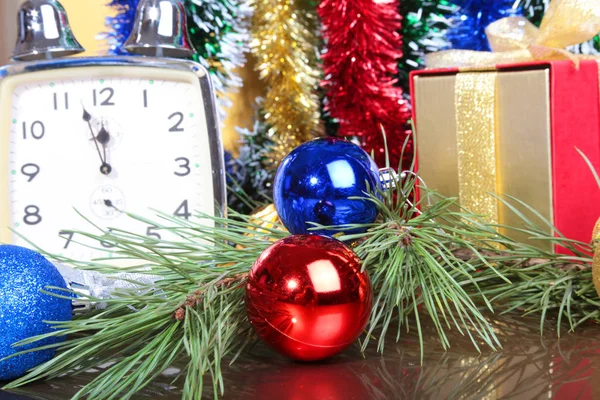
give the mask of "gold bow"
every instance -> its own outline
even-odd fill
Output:
[[[465,50],[448,50],[430,54],[426,56],[426,64],[428,68],[439,68],[466,67],[470,68],[493,67],[499,64],[524,62],[539,60],[562,60],[569,59],[577,63],[582,59],[597,59],[593,56],[577,55],[563,49],[569,46],[579,44],[593,38],[600,30],[600,7],[599,0],[553,0],[550,4],[539,29],[523,17],[509,17],[501,19],[489,25],[486,29],[486,33],[492,52],[484,52]]]

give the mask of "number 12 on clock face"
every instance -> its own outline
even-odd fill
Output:
[[[208,75],[194,63],[183,61],[162,61],[161,69],[141,57],[123,60],[75,59],[70,61],[38,63],[24,69],[22,65],[4,67],[6,77],[0,80],[1,149],[0,164],[8,167],[6,172],[0,171],[0,182],[6,189],[8,196],[0,201],[0,217],[2,241],[30,247],[24,237],[46,251],[83,261],[110,256],[111,243],[91,243],[73,231],[98,232],[85,218],[105,230],[117,228],[156,239],[170,238],[166,232],[128,217],[126,211],[156,220],[154,209],[190,221],[198,211],[209,215],[223,214],[225,205],[223,158]],[[102,252],[81,244],[90,243],[107,251]]]

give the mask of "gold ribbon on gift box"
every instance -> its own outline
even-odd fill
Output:
[[[489,193],[497,193],[497,177],[496,144],[495,89],[497,72],[482,72],[480,73],[466,73],[457,75],[455,85],[456,128],[457,142],[459,194],[461,205],[479,215],[487,217],[487,222],[491,224],[499,223],[498,212],[498,201]]]

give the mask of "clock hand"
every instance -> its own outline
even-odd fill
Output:
[[[94,134],[93,129],[91,123],[92,116],[89,114],[85,108],[83,108],[83,117],[82,117],[85,122],[87,122],[91,135],[96,147],[99,156],[102,163],[104,163],[104,160],[100,151],[99,145],[97,140]]]
[[[110,199],[104,199],[103,201],[105,206],[111,208],[112,208],[117,211],[122,213],[123,211],[116,207]]]
[[[97,135],[96,136],[96,141],[98,142],[102,145],[103,149],[103,154],[104,164],[106,164],[107,160],[107,145],[111,138],[110,135],[104,126],[104,121],[102,121],[101,129]]]
[[[106,162],[106,155],[104,151],[104,158],[100,149],[99,142],[98,138],[94,135],[93,128],[91,122],[92,116],[85,108],[82,103],[83,112],[84,111],[82,119],[87,123],[98,154],[101,162],[100,170],[102,174],[107,175],[112,171],[112,167]]]

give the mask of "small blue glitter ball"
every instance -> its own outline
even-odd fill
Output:
[[[17,348],[12,347],[14,343],[35,336],[48,333],[54,330],[52,326],[42,321],[69,321],[72,317],[72,302],[67,299],[62,299],[40,292],[48,286],[67,288],[63,278],[54,265],[37,252],[13,245],[0,245],[0,360],[6,357],[24,350],[57,343],[65,339],[61,337],[52,338]],[[30,369],[54,357],[55,350],[49,350],[37,351],[0,361],[0,381],[12,380],[21,376]]]
[[[379,170],[372,158],[360,147],[342,139],[330,138],[322,138],[307,142],[294,149],[282,162],[275,177],[274,186],[274,202],[281,221],[292,234],[302,234],[311,233],[331,236],[338,232],[334,230],[309,230],[313,226],[307,222],[313,222],[327,226],[335,226],[349,224],[370,224],[377,218],[378,210],[373,202],[363,200],[349,199],[349,197],[366,197],[366,193],[381,187]],[[356,229],[346,233],[360,233],[364,230]]]

